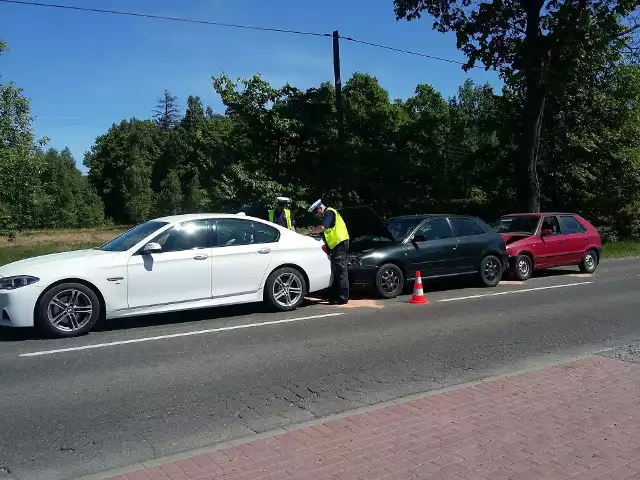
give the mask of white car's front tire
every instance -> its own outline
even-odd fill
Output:
[[[101,306],[99,298],[93,290],[85,285],[71,282],[56,285],[52,287],[43,294],[36,307],[35,316],[35,323],[37,327],[49,336],[60,337],[73,337],[85,334],[95,326],[101,314]]]

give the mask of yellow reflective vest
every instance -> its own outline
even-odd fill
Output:
[[[295,229],[292,224],[291,217],[291,213],[289,209],[283,209],[284,212],[287,225],[286,225],[289,230],[295,231]],[[274,220],[275,214],[275,210],[269,210],[269,221],[275,224]]]
[[[324,230],[324,237],[328,247],[331,250],[344,241],[349,240],[349,235],[348,230],[344,221],[339,213],[335,209],[328,207],[327,210],[333,212],[335,216],[335,223],[334,227]]]

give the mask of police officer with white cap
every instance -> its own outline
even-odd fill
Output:
[[[340,305],[347,304],[349,297],[349,292],[348,269],[347,257],[349,248],[349,234],[345,223],[340,214],[333,208],[324,206],[319,199],[308,208],[310,212],[322,219],[322,224],[312,229],[309,234],[314,234],[323,233],[325,241],[330,252],[331,265],[333,276],[333,283],[330,290],[330,303]]]
[[[277,208],[273,210],[269,210],[269,221],[285,227],[290,230],[295,231],[295,219],[292,214],[289,207],[291,199],[287,197],[277,197]]]

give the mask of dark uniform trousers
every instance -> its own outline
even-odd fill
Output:
[[[332,249],[330,252],[331,267],[333,276],[333,282],[330,291],[330,300],[344,302],[348,301],[349,296],[348,264],[347,259],[349,248],[349,240],[347,240],[342,242]]]

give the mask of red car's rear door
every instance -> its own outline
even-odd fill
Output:
[[[571,215],[558,215],[562,235],[565,239],[563,243],[564,247],[564,253],[565,259],[563,259],[563,264],[576,264],[581,261],[589,244],[589,237],[585,228]]]

